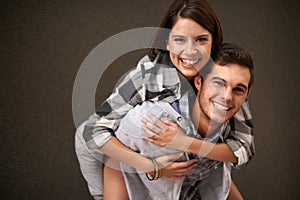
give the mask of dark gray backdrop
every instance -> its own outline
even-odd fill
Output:
[[[92,49],[108,37],[128,29],[146,26],[158,26],[160,19],[172,0],[121,0],[98,0],[78,1],[74,0],[36,1],[7,1],[0,1],[0,36],[1,88],[0,111],[1,155],[0,164],[1,199],[90,199],[85,183],[80,173],[73,146],[74,125],[72,115],[72,89],[77,71],[84,59]],[[219,17],[223,27],[225,41],[238,43],[250,51],[254,58],[256,67],[255,76],[256,80],[250,99],[256,127],[256,157],[244,170],[234,170],[234,178],[246,199],[299,199],[298,191],[299,185],[299,131],[297,127],[299,118],[299,61],[300,55],[298,51],[300,28],[298,11],[300,7],[297,0],[278,1],[272,0],[259,1],[219,0],[209,0]],[[135,51],[116,60],[106,72],[97,91],[96,99],[97,105],[109,94],[115,81],[143,55],[145,51]]]

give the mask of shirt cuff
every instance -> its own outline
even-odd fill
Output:
[[[238,161],[238,162],[233,164],[234,167],[237,168],[241,168],[247,164],[249,160],[248,153],[245,147],[241,145],[234,141],[230,141],[232,140],[228,141],[227,142],[227,143],[232,150],[235,156],[237,157]]]
[[[94,138],[92,139],[94,140],[92,140],[87,143],[87,147],[90,149],[93,149],[98,148],[104,145],[107,141],[111,139],[112,135],[108,132],[104,133],[103,133]]]

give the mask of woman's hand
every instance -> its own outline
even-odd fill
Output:
[[[182,178],[196,166],[196,160],[194,159],[188,161],[176,162],[173,161],[183,156],[182,155],[176,154],[171,154],[173,155],[168,155],[156,158],[156,159],[159,164],[161,175],[166,178]]]
[[[169,120],[165,119],[160,119],[156,118],[153,114],[149,113],[148,114],[148,115],[153,122],[153,124],[149,121],[144,118],[140,119],[144,124],[145,125],[141,127],[143,131],[149,135],[149,137],[144,137],[143,139],[154,144],[161,146],[167,146],[167,147],[179,150],[186,151],[187,147],[192,143],[193,139],[185,134],[179,126],[175,123]]]

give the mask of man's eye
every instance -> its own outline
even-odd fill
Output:
[[[223,87],[224,85],[224,83],[219,81],[215,81],[214,84],[218,86]]]
[[[246,91],[242,88],[236,88],[233,90],[240,94],[244,94]]]

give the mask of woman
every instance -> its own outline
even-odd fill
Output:
[[[98,164],[104,161],[105,157],[101,153],[101,152],[118,161],[123,162],[141,171],[148,172],[153,170],[153,165],[152,161],[137,154],[120,143],[113,135],[120,121],[125,114],[136,105],[148,100],[153,101],[163,99],[171,103],[175,102],[181,98],[181,82],[177,72],[179,72],[186,78],[190,80],[206,62],[209,56],[205,57],[204,52],[210,55],[216,52],[222,41],[222,33],[220,24],[214,12],[206,1],[202,0],[192,0],[188,1],[176,0],[170,7],[161,23],[161,28],[171,29],[173,33],[178,32],[182,34],[175,34],[170,38],[174,40],[175,44],[168,43],[169,35],[159,34],[155,41],[166,45],[167,50],[151,49],[150,53],[139,62],[137,68],[129,74],[117,88],[115,92],[97,109],[97,113],[91,116],[89,120],[80,128],[84,128],[82,136],[81,131],[77,131],[76,142],[76,149],[82,172],[89,185],[89,189],[95,198],[102,198],[102,166]],[[194,160],[180,163],[173,163],[162,170],[162,176],[167,177],[172,177],[180,171],[182,176],[191,170]],[[106,166],[104,172],[108,175],[111,169]],[[189,52],[184,49],[190,50],[194,48],[191,47],[197,47],[195,51]],[[109,198],[114,198],[115,193],[110,193]],[[92,166],[97,166],[91,170]],[[111,178],[115,176],[107,176]],[[109,180],[104,178],[104,181]]]

